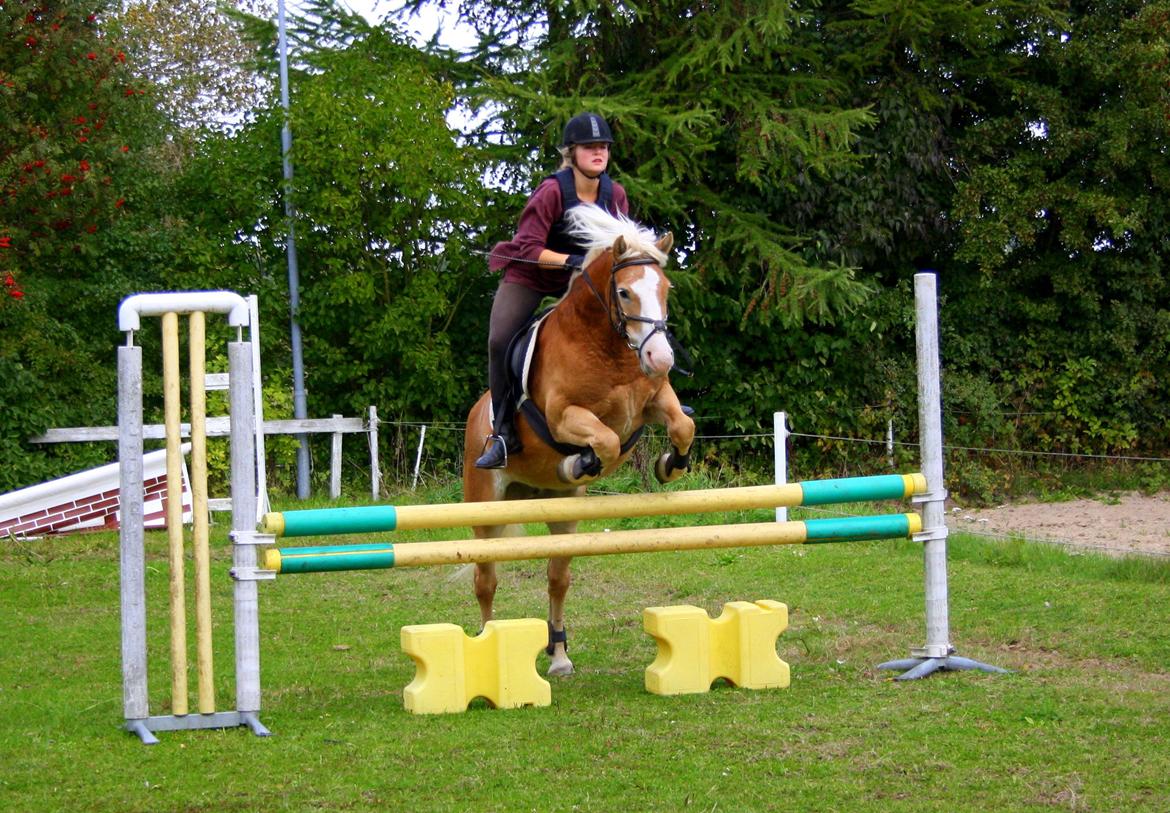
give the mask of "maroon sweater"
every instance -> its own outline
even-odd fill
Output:
[[[559,294],[565,290],[572,272],[564,268],[543,268],[535,263],[546,246],[551,227],[563,216],[562,198],[556,178],[545,178],[531,195],[520,216],[517,231],[512,240],[496,244],[489,259],[489,268],[494,271],[504,270],[504,281],[519,284],[542,293]],[[623,214],[628,214],[629,208],[627,195],[623,187],[615,181],[613,185],[614,206]]]

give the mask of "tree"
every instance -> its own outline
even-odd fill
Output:
[[[807,351],[795,334],[807,321],[828,328],[871,299],[875,290],[813,234],[794,227],[791,209],[802,188],[858,166],[857,135],[872,123],[871,112],[849,103],[845,87],[823,72],[822,55],[807,46],[802,31],[814,21],[810,13],[793,5],[762,2],[732,4],[671,2],[642,6],[606,3],[480,2],[460,4],[461,18],[478,32],[480,44],[464,58],[434,50],[437,57],[446,59],[472,110],[486,112],[470,138],[506,166],[498,173],[512,189],[528,190],[548,170],[565,121],[583,108],[604,114],[616,133],[611,171],[629,190],[635,218],[675,232],[682,259],[673,309],[677,334],[696,356],[696,378],[681,385],[685,396],[700,401],[700,413],[718,415],[724,429],[757,429],[761,404],[793,404],[792,392],[805,386],[801,360]],[[787,365],[799,374],[784,382],[767,370],[774,365]],[[514,218],[523,201],[517,195],[510,203]],[[752,362],[741,354],[750,345]]]
[[[298,244],[303,284],[301,316],[310,381],[310,402],[318,408],[362,410],[370,403],[401,419],[460,418],[486,377],[480,351],[466,358],[466,336],[480,336],[488,309],[483,260],[468,253],[468,233],[476,230],[484,198],[479,160],[474,150],[463,149],[444,118],[453,101],[452,87],[434,78],[424,58],[390,25],[374,27],[323,2],[315,7],[317,21],[297,35],[313,44],[299,53],[305,67],[294,85],[292,119]]]
[[[270,20],[274,4],[259,0],[124,0],[109,21],[130,55],[137,73],[158,89],[157,97],[168,118],[186,129],[215,128],[238,125],[251,110],[260,106],[273,87],[273,77],[258,71],[257,46],[246,24],[249,15]]]
[[[1017,71],[1002,85],[1005,104],[991,110],[965,133],[960,148],[969,173],[958,186],[954,215],[961,234],[954,288],[970,292],[956,298],[960,318],[982,325],[961,361],[969,369],[980,369],[1003,403],[1017,405],[1021,414],[1016,432],[1041,448],[1078,452],[1164,452],[1170,418],[1165,383],[1170,375],[1170,286],[1164,274],[1170,176],[1170,93],[1167,82],[1170,59],[1170,3],[1118,1],[1072,5],[1067,21],[1033,40]]]
[[[483,349],[492,287],[484,260],[471,252],[485,207],[479,154],[462,148],[445,119],[453,89],[433,76],[427,58],[411,47],[393,26],[374,26],[328,1],[306,5],[306,16],[290,19],[290,66],[294,225],[301,283],[299,321],[303,333],[309,414],[363,414],[370,403],[395,420],[461,420],[486,379]],[[157,194],[141,231],[125,235],[174,288],[220,286],[260,295],[266,378],[288,388],[286,237],[280,143],[283,110],[272,96],[241,127],[199,138],[176,183]],[[458,438],[438,436],[432,448],[455,449]]]
[[[85,462],[86,451],[63,448],[33,456],[26,438],[49,427],[93,418],[94,392],[113,392],[112,377],[106,362],[118,293],[117,280],[92,274],[105,238],[122,216],[141,147],[151,136],[146,90],[129,75],[124,50],[101,32],[105,4],[90,2],[33,3],[7,0],[0,15],[0,269],[6,295],[0,298],[0,407],[7,417],[0,426],[0,454],[7,463],[0,472],[0,489],[24,483]],[[108,419],[112,417],[112,404],[101,398]]]

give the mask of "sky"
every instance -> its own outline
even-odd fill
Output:
[[[442,11],[432,8],[426,8],[420,14],[410,18],[407,27],[420,42],[429,40],[441,24],[445,30],[441,40],[444,44],[453,47],[469,46],[475,40],[468,31],[459,29],[454,22],[455,15],[450,11]],[[394,8],[400,4],[399,0],[338,0],[342,5],[361,15],[373,23],[379,23]],[[286,0],[289,12],[298,8],[301,4],[297,0]]]

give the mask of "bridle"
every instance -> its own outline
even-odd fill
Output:
[[[617,334],[640,358],[642,349],[653,336],[660,333],[666,338],[676,356],[676,361],[681,355],[688,367],[692,365],[691,357],[675,338],[665,320],[655,320],[644,316],[626,314],[622,307],[616,284],[616,273],[624,268],[642,265],[660,265],[656,260],[643,256],[629,258],[613,264],[610,270],[610,300],[608,304],[594,284],[586,269],[582,269],[581,274],[591,292],[606,310],[611,326]],[[637,344],[629,335],[629,322],[638,322],[651,325],[653,329]],[[678,365],[677,360],[673,369],[683,375],[690,376],[694,373]]]

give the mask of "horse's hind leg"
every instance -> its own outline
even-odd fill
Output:
[[[567,654],[567,640],[565,632],[565,622],[564,605],[571,581],[570,567],[571,557],[551,557],[548,562],[547,570],[549,601],[549,620],[550,639],[548,653],[551,657],[548,675],[565,676],[573,673],[573,665]],[[576,531],[577,522],[565,522],[563,523],[549,523],[550,533],[572,533]]]

